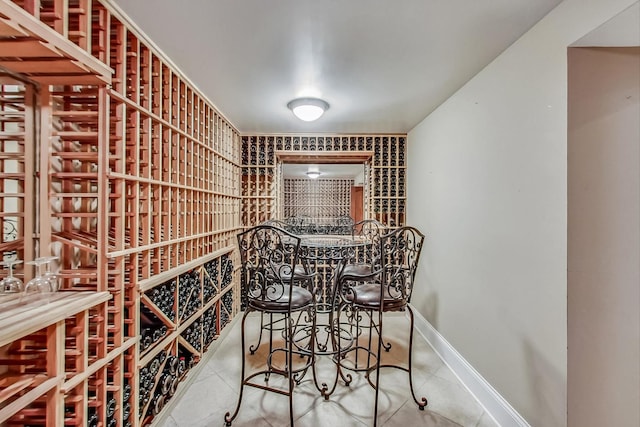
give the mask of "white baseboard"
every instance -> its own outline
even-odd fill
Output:
[[[530,427],[526,420],[469,364],[443,336],[414,308],[415,328],[425,339],[476,399],[501,427]]]

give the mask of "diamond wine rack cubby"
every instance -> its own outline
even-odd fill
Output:
[[[110,1],[70,0],[0,1],[0,211],[4,231],[0,244],[2,258],[24,260],[14,268],[15,276],[27,282],[34,274],[33,267],[23,263],[45,255],[58,257],[52,266],[58,274],[61,289],[52,300],[0,296],[3,337],[0,349],[0,426],[144,426],[157,418],[222,331],[239,310],[238,262],[234,236],[241,230],[241,144],[238,132],[205,97]],[[26,322],[32,316],[38,324]]]

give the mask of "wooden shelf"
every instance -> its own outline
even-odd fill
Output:
[[[45,84],[109,84],[111,77],[111,70],[103,63],[96,59],[67,39],[53,30],[43,25],[36,19],[18,6],[8,1],[2,1],[0,5],[0,40],[0,65],[14,73],[24,75],[35,81]]]
[[[89,356],[92,338],[91,326],[96,324],[90,320],[92,313],[100,311],[112,296],[107,292],[58,292],[50,294],[0,294],[0,327],[3,331],[0,341],[0,353],[4,355],[0,365],[4,373],[0,379],[0,423],[10,420],[18,420],[34,411],[40,413],[47,425],[60,425],[62,413],[58,410],[63,403],[61,390],[65,377],[76,376],[88,368],[96,370],[105,364],[100,360],[79,366],[66,365],[65,359],[75,354],[73,345],[86,350],[86,356]],[[28,410],[30,404],[46,395],[46,405],[40,409]],[[88,330],[78,327],[79,318]]]
[[[57,293],[28,295],[20,294],[16,295],[8,294],[0,295],[0,328],[3,332],[0,338],[0,347],[4,346],[23,336],[28,335],[45,327],[56,323],[66,318],[110,299],[111,295],[106,292],[93,293],[89,292],[55,292]]]
[[[282,163],[301,163],[305,164],[324,163],[341,164],[364,163],[370,160],[375,152],[365,150],[361,151],[343,151],[337,150],[333,151],[299,150],[276,150],[276,156]]]

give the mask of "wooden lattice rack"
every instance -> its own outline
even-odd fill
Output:
[[[282,207],[282,177],[278,151],[312,154],[333,151],[345,158],[366,159],[365,215],[396,225],[404,224],[405,135],[246,136],[242,141],[237,131],[172,63],[107,0],[0,0],[0,213],[5,231],[0,241],[1,256],[29,261],[41,256],[57,256],[56,270],[63,291],[55,296],[63,300],[77,294],[87,301],[41,324],[38,330],[17,328],[0,346],[0,423],[12,426],[141,426],[151,423],[224,327],[239,310],[238,257],[233,245],[237,231],[276,216]],[[20,264],[14,274],[25,281],[33,277],[33,267]],[[3,316],[22,308],[3,306]],[[53,310],[52,300],[39,303]]]
[[[141,426],[153,421],[223,328],[239,310],[235,236],[240,227],[241,186],[240,139],[237,131],[172,63],[108,1],[72,0],[0,1],[0,97],[0,203],[5,233],[0,241],[1,255],[29,261],[39,256],[56,255],[62,296],[80,290],[82,295],[107,295],[103,302],[61,320],[63,325],[28,333],[0,346],[0,375],[6,376],[16,364],[13,350],[61,336],[56,356],[65,364],[64,371],[25,367],[18,381],[0,379],[1,424],[39,426]],[[14,273],[25,281],[32,277],[32,268],[21,263]],[[41,393],[43,380],[49,388]]]
[[[364,163],[365,179],[365,218],[374,218],[392,227],[402,226],[405,222],[406,202],[406,135],[242,135],[242,226],[251,227],[270,218],[285,219],[283,178],[281,168],[282,162],[309,162],[305,159],[314,160],[318,163],[326,162],[347,163]]]
[[[101,344],[105,339],[107,301],[111,296],[106,292],[89,293],[85,292],[61,292],[50,295],[13,295],[0,297],[0,327],[3,332],[0,341],[0,366],[5,366],[0,381],[0,425],[79,425],[86,419],[89,408],[97,408],[112,388],[100,385],[114,382],[116,358],[129,348],[125,345],[119,352],[106,355]]]
[[[283,192],[284,218],[306,216],[321,224],[327,224],[334,222],[337,218],[349,215],[351,202],[350,191],[353,184],[353,179],[288,179],[284,178]]]

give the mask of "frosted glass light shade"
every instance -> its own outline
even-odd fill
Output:
[[[287,107],[292,110],[295,116],[304,121],[314,121],[321,117],[325,111],[329,108],[329,104],[321,99],[313,98],[298,98],[288,103]]]
[[[309,178],[314,179],[318,178],[321,174],[319,171],[310,171],[306,172],[306,174]]]

